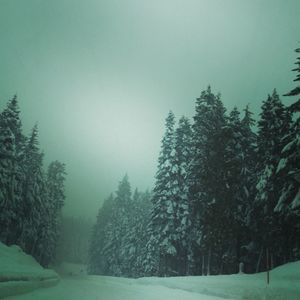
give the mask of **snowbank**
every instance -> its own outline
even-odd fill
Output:
[[[141,278],[137,280],[140,284],[147,285],[164,285],[165,287],[183,290],[204,295],[209,295],[229,299],[243,299],[254,300],[258,299],[287,300],[300,300],[300,261],[281,266],[276,268],[270,272],[270,284],[267,286],[266,279],[266,273],[250,274],[252,275],[243,274],[229,275],[207,276],[182,277],[160,278],[155,277],[151,278]]]
[[[42,268],[32,257],[26,254],[16,245],[9,247],[0,242],[0,298],[6,297],[9,295],[14,295],[26,292],[28,292],[40,287],[46,287],[55,285],[59,281],[59,277],[54,271]]]

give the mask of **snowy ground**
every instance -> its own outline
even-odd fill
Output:
[[[79,299],[98,300],[207,300],[234,299],[263,300],[267,299],[278,300],[300,300],[300,261],[282,266],[271,271],[270,285],[266,286],[266,274],[262,273],[253,275],[205,276],[194,277],[150,278],[130,279],[100,276],[86,276],[83,267],[69,264],[63,264],[64,275],[57,285],[51,287],[43,282],[52,281],[58,282],[58,276],[52,271],[42,269],[31,257],[24,254],[16,247],[7,247],[0,244],[0,299],[2,294],[2,298],[10,292],[14,294],[19,293],[21,295],[8,297],[5,299],[26,300],[34,299],[47,300],[75,300]],[[24,289],[24,284],[32,285],[30,289]],[[14,288],[9,288],[12,283]],[[22,294],[25,290],[29,293]],[[73,276],[70,276],[70,269]],[[47,286],[47,288],[37,288]]]
[[[50,270],[46,270],[41,267],[31,256],[25,254],[18,246],[14,246],[8,247],[1,243],[0,244],[0,298],[4,298],[8,295],[12,295],[32,291],[38,288],[43,287],[49,287],[54,285],[58,283],[59,279],[58,275],[54,271]]]
[[[12,297],[9,299],[22,300],[30,300],[37,299],[46,300],[55,299],[59,300],[70,299],[74,300],[85,299],[94,300],[98,299],[105,300],[197,300],[244,299],[249,299],[258,300],[262,299],[283,300],[300,300],[300,262],[289,264],[277,269],[273,270],[270,285],[267,287],[265,283],[265,274],[251,275],[242,275],[220,276],[198,277],[156,278],[129,279],[100,276],[75,276],[62,279],[59,284],[54,287],[44,289],[40,289],[33,292],[16,297]]]

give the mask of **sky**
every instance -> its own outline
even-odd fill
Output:
[[[117,188],[118,183],[127,172],[132,186],[142,190],[153,187],[161,139],[164,131],[164,120],[171,109],[178,118],[183,115],[193,118],[196,97],[210,84],[213,91],[221,93],[223,102],[229,110],[236,106],[241,110],[248,104],[257,117],[261,103],[275,87],[281,96],[295,86],[292,81],[295,76],[291,70],[296,59],[295,48],[299,47],[300,12],[300,0],[144,0],[0,0],[0,109],[4,108],[8,100],[17,92],[25,134],[28,134],[34,124],[38,122],[41,148],[45,153],[45,165],[56,159],[65,163],[67,169],[65,214],[93,220],[104,199]],[[287,104],[292,101],[282,96],[283,102]]]

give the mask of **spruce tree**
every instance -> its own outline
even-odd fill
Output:
[[[21,218],[22,209],[21,205],[22,199],[22,188],[23,174],[21,166],[22,156],[24,146],[25,138],[22,133],[22,126],[20,118],[20,112],[16,95],[7,104],[0,116],[1,144],[1,153],[0,157],[1,171],[1,177],[2,185],[1,189],[2,193],[0,204],[3,208],[0,218],[2,235],[1,240],[8,244],[12,244],[16,243],[21,230],[22,223]]]
[[[109,275],[109,261],[108,263],[109,254],[105,251],[110,248],[111,241],[110,239],[110,232],[108,231],[111,220],[112,213],[114,202],[114,197],[112,193],[109,198],[106,199],[101,207],[98,212],[96,223],[93,228],[90,244],[89,250],[88,269],[89,274],[96,275]]]
[[[280,160],[277,166],[276,174],[277,178],[282,180],[281,182],[278,200],[274,211],[280,213],[284,221],[284,230],[285,238],[284,242],[285,246],[284,256],[286,260],[299,259],[300,257],[300,230],[299,232],[300,224],[299,220],[300,216],[300,141],[300,119],[299,115],[300,109],[300,99],[297,99],[288,107],[293,115],[293,122],[290,133],[285,135],[285,136],[282,140],[284,146],[281,153]],[[296,78],[293,80],[298,83],[300,79],[300,57],[298,57],[296,63],[297,67],[293,71],[297,72]],[[296,97],[300,95],[300,87],[299,85],[284,96]],[[296,53],[300,53],[300,48],[296,49]]]
[[[182,117],[179,121],[178,127],[175,132],[175,154],[172,160],[172,165],[175,172],[175,178],[173,191],[174,193],[174,200],[176,204],[175,217],[175,230],[177,234],[174,242],[177,254],[176,257],[176,262],[173,266],[174,271],[179,275],[186,275],[188,272],[188,256],[190,252],[190,242],[192,238],[190,235],[191,223],[190,207],[188,199],[188,187],[186,183],[186,178],[191,158],[192,133],[191,126],[188,118]]]
[[[172,164],[175,154],[174,142],[175,134],[174,126],[175,124],[175,117],[173,113],[169,111],[165,125],[165,133],[162,141],[160,155],[158,161],[158,169],[156,175],[156,180],[152,198],[153,205],[151,215],[151,221],[149,227],[150,240],[149,241],[147,247],[148,254],[146,260],[146,270],[149,274],[163,276],[173,274],[172,266],[174,263],[177,253],[175,246],[175,241],[178,240],[178,235],[176,232],[176,217],[175,213],[177,204],[174,200],[177,167]]]
[[[256,238],[258,238],[258,242],[262,247],[262,251],[268,249],[273,249],[271,255],[274,261],[280,260],[281,254],[281,249],[283,233],[281,231],[282,227],[280,218],[274,211],[277,201],[279,192],[279,188],[282,179],[276,176],[276,170],[280,157],[281,151],[283,147],[283,138],[289,132],[291,118],[289,113],[280,100],[275,89],[272,96],[268,96],[267,100],[263,102],[262,109],[258,123],[258,170],[259,176],[257,186],[257,193],[254,205],[254,214],[253,218],[258,219],[256,222],[257,228]]]
[[[227,229],[224,233],[223,240],[222,260],[220,273],[233,273],[237,272],[239,263],[242,261],[242,246],[249,242],[249,234],[247,226],[247,217],[252,200],[251,185],[253,182],[254,170],[253,165],[254,155],[253,134],[251,131],[251,115],[247,106],[243,120],[240,119],[240,113],[236,107],[229,113],[228,123],[223,130],[225,139],[224,166],[224,184],[225,188],[224,193],[225,205],[223,213],[226,220],[226,225]]]
[[[219,95],[213,94],[209,86],[196,101],[196,113],[194,117],[193,132],[193,156],[191,165],[189,169],[188,181],[189,187],[189,196],[192,207],[193,233],[193,252],[190,264],[191,264],[195,274],[204,273],[211,274],[211,261],[219,255],[224,225],[222,218],[225,204],[223,200],[224,184],[223,164],[224,162],[224,142],[222,134],[222,130],[226,123],[225,110]],[[214,261],[215,273],[219,262]]]
[[[32,130],[31,134],[25,147],[24,154],[23,170],[24,174],[24,179],[22,191],[23,205],[22,213],[23,227],[19,242],[22,248],[28,253],[34,255],[37,259],[41,253],[39,242],[41,231],[45,228],[42,226],[44,209],[48,209],[48,198],[45,181],[45,178],[42,167],[43,161],[43,154],[40,152],[38,140],[38,132],[37,125],[35,125]]]
[[[46,176],[46,180],[47,196],[44,200],[41,208],[42,216],[42,223],[40,229],[41,234],[39,243],[40,245],[39,261],[44,265],[55,262],[56,249],[58,240],[59,240],[61,227],[61,210],[64,204],[65,197],[64,184],[66,172],[65,171],[65,165],[58,161],[54,161],[49,165]]]

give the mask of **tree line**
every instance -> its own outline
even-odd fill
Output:
[[[66,172],[64,164],[58,161],[51,162],[46,170],[44,170],[43,163],[44,154],[40,149],[38,139],[38,128],[35,124],[29,136],[25,136],[22,132],[22,126],[17,96],[14,96],[7,104],[3,111],[0,114],[0,241],[8,245],[17,244],[28,254],[32,255],[40,263],[45,266],[54,261],[55,257],[57,241],[59,237],[61,211],[65,199],[64,184]]]
[[[180,118],[177,126],[172,111],[167,115],[158,163],[155,186],[152,192],[140,193],[136,190],[132,197],[127,175],[120,183],[116,194],[107,199],[100,210],[93,230],[89,254],[89,269],[91,274],[99,274],[128,277],[225,274],[236,273],[240,262],[244,263],[245,271],[250,273],[262,271],[300,258],[300,98],[288,106],[283,104],[275,89],[262,103],[259,121],[255,121],[248,105],[243,111],[242,115],[236,107],[228,113],[221,100],[220,94],[214,94],[209,86],[196,100],[195,113],[192,123],[187,117]],[[300,87],[298,86],[283,96],[296,96],[300,94]],[[298,57],[295,70],[297,74],[295,82],[300,81],[300,59]]]

